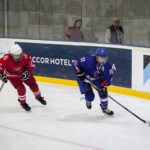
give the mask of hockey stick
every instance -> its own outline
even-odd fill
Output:
[[[1,84],[0,91],[1,92],[3,87],[5,83],[4,82]]]
[[[134,113],[126,107],[124,106],[112,97],[109,95],[108,96],[108,97],[120,106],[130,113],[138,119],[144,123],[149,125],[150,127],[150,122],[143,119]],[[97,91],[101,91],[101,89],[95,86],[90,80],[86,78],[84,81],[92,85]]]
[[[20,78],[20,76],[16,75],[7,75],[7,77],[13,77]],[[0,91],[1,92],[5,83],[4,82],[1,84]]]

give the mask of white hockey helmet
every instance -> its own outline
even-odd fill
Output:
[[[12,45],[12,46],[10,50],[10,54],[11,52],[12,58],[16,61],[17,61],[21,60],[23,51],[22,52],[22,48],[17,44],[16,44]]]

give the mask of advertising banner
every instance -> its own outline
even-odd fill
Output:
[[[147,52],[141,49],[138,51],[133,51],[132,54],[132,88],[136,90],[150,92],[150,52]]]
[[[75,80],[76,76],[74,71],[71,66],[72,60],[80,58],[89,53],[91,54],[95,54],[95,51],[97,47],[89,46],[79,46],[67,45],[51,44],[23,42],[17,42],[22,48],[23,50],[31,56],[33,61],[36,64],[35,75],[48,77],[66,79]],[[120,48],[107,48],[107,49],[109,53],[109,60],[116,65],[116,69],[117,69],[114,77],[113,84],[114,85],[131,88],[131,78],[132,64],[132,53],[130,49],[129,50],[125,50]]]
[[[143,75],[143,89],[147,91],[148,92],[150,92],[150,54],[144,54],[143,57],[143,71],[142,69]]]

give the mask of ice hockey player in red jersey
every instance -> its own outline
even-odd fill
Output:
[[[31,90],[35,96],[35,99],[41,103],[41,104],[46,105],[46,102],[42,96],[39,88],[33,75],[33,71],[35,67],[30,57],[25,53],[23,53],[22,49],[18,44],[14,44],[11,48],[10,52],[4,55],[0,60],[0,79],[6,84],[8,79],[10,82],[17,91],[18,95],[18,100],[20,104],[24,110],[29,111],[31,110],[31,107],[27,104],[26,99],[26,89],[24,84],[26,84]]]

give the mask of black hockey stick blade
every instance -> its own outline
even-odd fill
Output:
[[[109,95],[108,96],[109,98],[119,105],[127,111],[137,118],[144,123],[149,125],[150,127],[150,121],[147,121],[143,119],[134,113],[126,107],[124,106],[112,97]]]

